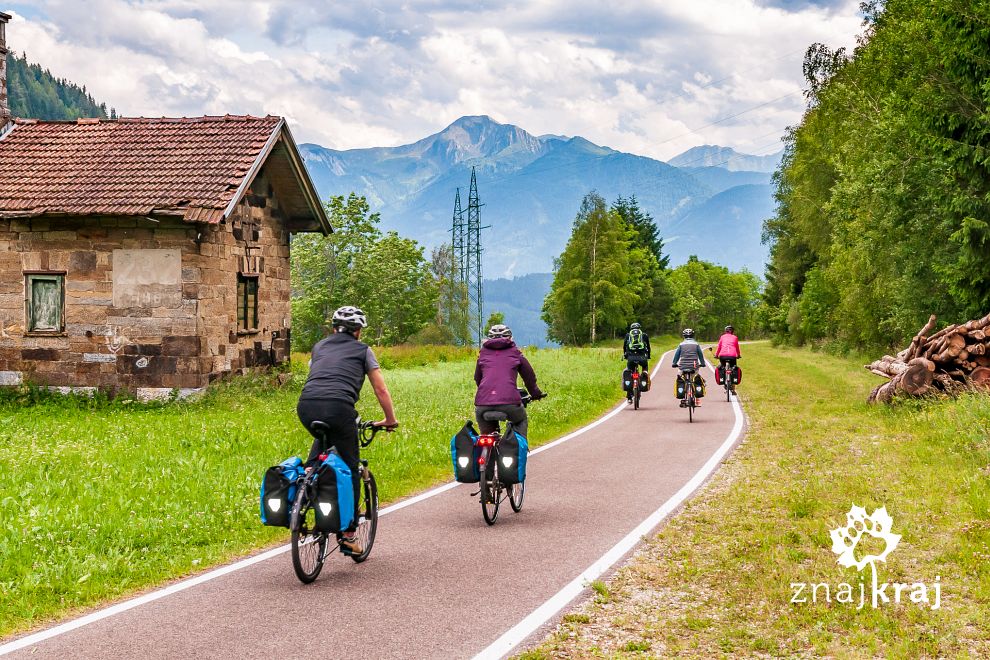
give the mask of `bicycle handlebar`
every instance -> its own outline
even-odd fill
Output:
[[[390,431],[395,429],[380,425],[373,421],[364,421],[358,423],[359,438],[361,447],[364,448],[368,447],[372,442],[376,434],[383,430]]]

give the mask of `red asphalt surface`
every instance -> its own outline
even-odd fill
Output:
[[[13,652],[12,658],[282,658],[286,657],[471,658],[559,591],[677,492],[725,441],[734,423],[734,412],[708,370],[708,393],[692,424],[672,394],[673,373],[667,355],[650,392],[644,394],[638,412],[629,407],[599,426],[530,458],[527,471],[527,491],[523,511],[514,514],[505,500],[494,527],[484,523],[474,485],[462,485],[379,518],[377,542],[369,559],[359,566],[338,553],[332,554],[317,581],[305,586],[296,579],[288,552]],[[514,650],[540,642],[559,614]]]

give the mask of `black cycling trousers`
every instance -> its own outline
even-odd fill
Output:
[[[483,413],[487,411],[493,411],[506,413],[515,430],[523,436],[528,438],[528,418],[525,407],[520,404],[507,404],[503,405],[476,406],[476,418],[480,433],[487,434],[494,432],[498,429],[498,423],[489,421],[483,419]]]
[[[351,469],[354,489],[355,521],[359,510],[360,489],[358,432],[356,423],[357,413],[355,407],[347,402],[332,400],[314,400],[300,399],[297,406],[297,414],[304,427],[315,436],[306,465],[316,465],[319,456],[333,446],[340,457]],[[309,429],[312,421],[322,421],[330,427],[325,443]]]
[[[637,364],[641,366],[641,371],[646,373],[649,378],[649,364],[648,359],[644,356],[630,355],[627,360],[627,367],[631,372]]]

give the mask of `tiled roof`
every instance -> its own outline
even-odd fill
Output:
[[[43,214],[98,215],[150,215],[153,211],[178,212],[189,222],[219,222],[225,209],[281,120],[277,117],[226,116],[222,117],[99,120],[86,119],[70,122],[20,120],[0,141],[0,215],[34,216]]]

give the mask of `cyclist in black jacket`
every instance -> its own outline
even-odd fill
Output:
[[[357,307],[345,306],[336,310],[332,317],[333,334],[317,343],[313,348],[309,374],[297,406],[297,415],[308,431],[313,421],[322,421],[330,427],[326,441],[335,447],[341,459],[351,468],[354,485],[354,504],[357,512],[360,498],[359,450],[356,406],[366,375],[385,414],[385,419],[375,424],[391,431],[398,426],[392,401],[378,362],[371,348],[359,341],[362,329],[367,326],[365,314]],[[364,551],[351,528],[343,534],[340,543],[350,554],[359,555]],[[316,436],[306,464],[313,467],[326,448]]]
[[[649,337],[641,328],[641,323],[635,322],[630,325],[630,329],[625,338],[623,346],[623,358],[627,363],[627,369],[632,371],[637,365],[641,366],[641,377],[645,382],[647,390],[649,386],[649,361],[651,357],[651,349]],[[632,395],[627,393],[627,399],[631,400]]]

